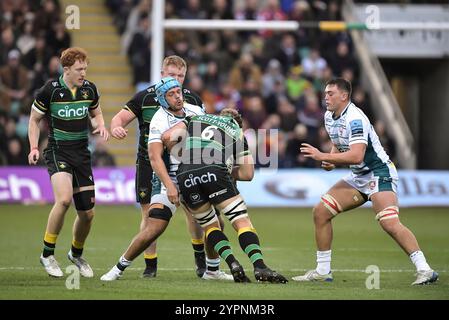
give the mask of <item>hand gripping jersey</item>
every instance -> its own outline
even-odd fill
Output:
[[[148,149],[149,126],[153,117],[160,107],[160,105],[157,100],[155,89],[155,85],[150,86],[150,87],[135,94],[131,100],[127,102],[123,109],[132,112],[137,117],[139,124],[139,138],[138,157],[149,161],[148,156]],[[189,104],[197,106],[204,110],[203,102],[201,100],[197,95],[186,88],[183,88],[182,92],[183,92],[184,101]]]
[[[155,143],[157,142],[162,143],[161,137],[163,133],[180,122],[184,120],[185,117],[190,117],[192,116],[205,114],[202,108],[198,106],[189,104],[185,102],[183,108],[185,116],[179,117],[174,115],[165,109],[163,108],[159,108],[152,118],[149,128],[149,133],[148,144]],[[169,162],[169,166],[167,168],[169,175],[174,177],[178,168],[180,161],[170,154]]]
[[[346,107],[338,118],[333,118],[333,112],[327,111],[325,114],[325,127],[332,142],[340,152],[345,152],[349,150],[351,145],[357,143],[363,143],[367,145],[365,155],[362,163],[355,165],[351,165],[350,168],[354,174],[358,175],[365,174],[381,167],[390,162],[389,156],[385,152],[373,127],[363,111],[350,102]]]
[[[46,116],[49,127],[49,145],[70,148],[87,147],[88,140],[89,120],[89,111],[96,109],[99,105],[99,94],[96,87],[92,82],[85,80],[82,86],[73,91],[68,88],[62,76],[57,80],[48,81],[43,87],[38,90],[37,94],[32,106],[35,111]]]

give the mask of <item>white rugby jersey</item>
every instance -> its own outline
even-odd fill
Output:
[[[340,152],[345,152],[350,149],[350,145],[358,143],[363,143],[367,145],[365,155],[362,163],[355,165],[349,165],[354,174],[364,174],[385,165],[390,160],[389,157],[383,148],[375,131],[369,120],[362,110],[357,107],[350,101],[339,117],[334,119],[333,112],[327,111],[324,117],[326,130],[332,142]]]
[[[204,110],[200,106],[194,105],[184,102],[183,109],[185,116],[176,116],[168,111],[162,107],[155,113],[150,123],[149,127],[149,131],[148,144],[155,143],[155,142],[162,143],[161,137],[163,133],[183,120],[185,117],[190,116],[201,115],[205,114]],[[166,168],[170,176],[175,176],[180,162],[174,157],[170,154],[169,163],[169,167]]]

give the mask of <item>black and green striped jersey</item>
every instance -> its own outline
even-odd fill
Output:
[[[49,127],[49,145],[53,145],[71,148],[86,147],[88,142],[89,118],[89,111],[96,109],[99,105],[99,94],[96,87],[92,82],[85,80],[82,86],[73,90],[69,89],[61,76],[58,80],[50,80],[41,88],[37,92],[33,105],[33,109],[37,112],[46,116]]]
[[[139,140],[139,144],[137,156],[142,159],[149,161],[148,154],[148,145],[149,125],[154,115],[160,106],[157,100],[155,89],[155,85],[153,85],[135,94],[131,100],[127,102],[123,109],[127,110],[133,113],[136,117],[138,119],[140,135]],[[184,99],[187,103],[199,106],[204,109],[203,103],[199,96],[192,92],[187,88],[183,88],[183,95]]]
[[[182,156],[182,163],[187,164],[211,164],[226,165],[229,170],[238,158],[251,154],[245,137],[243,131],[232,117],[207,114],[190,117],[184,120],[188,131]]]

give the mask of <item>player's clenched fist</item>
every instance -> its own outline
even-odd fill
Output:
[[[39,159],[39,150],[37,148],[33,148],[30,152],[28,156],[28,161],[30,165],[36,165]]]
[[[127,135],[128,129],[124,129],[124,128],[119,126],[112,129],[111,133],[113,137],[120,140],[120,139],[124,139]]]

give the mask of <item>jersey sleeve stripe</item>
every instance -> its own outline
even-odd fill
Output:
[[[363,143],[367,145],[368,145],[368,144],[367,140],[363,139],[354,139],[356,140],[352,140],[349,142],[349,146],[350,145],[357,143]]]
[[[126,104],[123,108],[123,109],[128,111],[132,113],[133,115],[137,117],[137,116]]]
[[[40,109],[35,103],[33,103],[32,108],[37,112],[40,114],[44,115],[46,113]]]
[[[40,109],[45,111],[48,109],[45,106],[45,104],[37,100],[34,100],[34,105],[35,103],[36,107],[40,108]]]
[[[98,102],[93,106],[89,106],[89,110],[93,110],[97,108],[99,106],[99,102]]]

